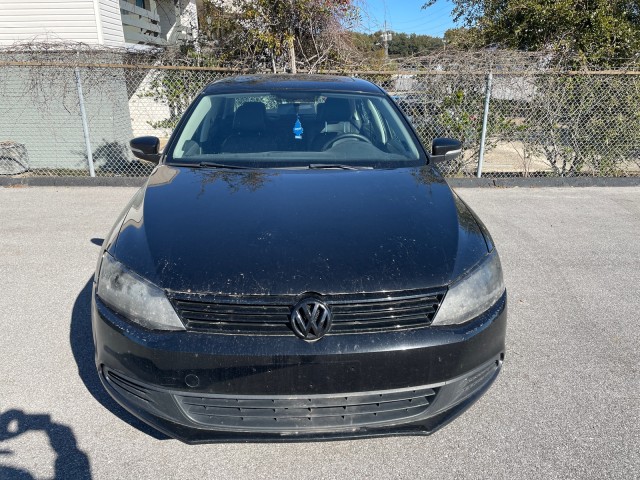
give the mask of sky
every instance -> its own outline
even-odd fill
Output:
[[[383,29],[386,16],[387,28],[392,31],[409,33],[424,34],[441,38],[446,30],[455,27],[450,14],[454,5],[447,0],[437,0],[435,5],[425,10],[420,9],[427,0],[364,0],[362,24],[361,30],[370,33]]]

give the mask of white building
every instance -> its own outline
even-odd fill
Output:
[[[197,33],[197,4],[202,0],[0,0],[0,47],[29,41],[66,42],[80,42],[94,46],[119,47],[130,47],[136,45],[163,46],[176,44],[194,37]]]
[[[0,144],[17,145],[27,154],[31,170],[44,169],[86,170],[90,151],[96,169],[108,173],[129,172],[136,161],[129,150],[128,141],[134,136],[148,134],[167,137],[171,130],[153,128],[151,124],[167,119],[172,114],[167,102],[148,95],[160,73],[152,70],[135,71],[118,68],[26,68],[18,64],[0,67]],[[85,52],[96,51],[90,62],[97,64],[121,63],[130,50],[143,50],[180,44],[197,36],[197,13],[201,0],[0,0],[0,49],[5,49],[8,59],[30,61],[28,48],[23,55],[21,44],[34,43],[36,53],[39,43],[66,45],[60,50],[72,56],[74,44],[80,43],[89,47]],[[82,104],[86,112],[86,121],[81,117],[79,79],[84,88]],[[0,50],[0,61],[6,60]],[[38,89],[31,88],[38,81]]]

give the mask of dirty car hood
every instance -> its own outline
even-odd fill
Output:
[[[485,241],[471,214],[452,192],[439,174],[430,167],[355,171],[329,170],[256,170],[236,171],[213,169],[161,166],[156,169],[127,212],[117,239],[108,249],[115,257],[146,278],[167,290],[230,294],[298,294],[309,292],[322,294],[389,291],[444,286],[487,254]]]

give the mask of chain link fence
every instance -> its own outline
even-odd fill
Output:
[[[464,151],[458,160],[439,166],[445,175],[455,177],[640,176],[640,68],[634,64],[625,69],[572,71],[540,55],[485,53],[481,55],[455,54],[408,59],[394,64],[384,71],[328,72],[361,77],[381,85],[405,111],[425,145],[441,136],[461,139]],[[160,60],[149,66],[123,53],[113,52],[96,55],[33,55],[0,53],[0,176],[146,176],[153,166],[132,157],[127,141],[138,135],[155,135],[164,145],[184,110],[203,87],[217,79],[242,72],[230,69],[164,65]]]

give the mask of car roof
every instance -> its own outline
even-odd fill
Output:
[[[382,89],[376,85],[365,80],[352,77],[328,75],[273,75],[246,75],[227,77],[210,83],[204,90],[204,94],[213,94],[238,92],[253,92],[257,91],[264,92],[283,90],[316,90],[324,92],[356,92],[382,95]]]

